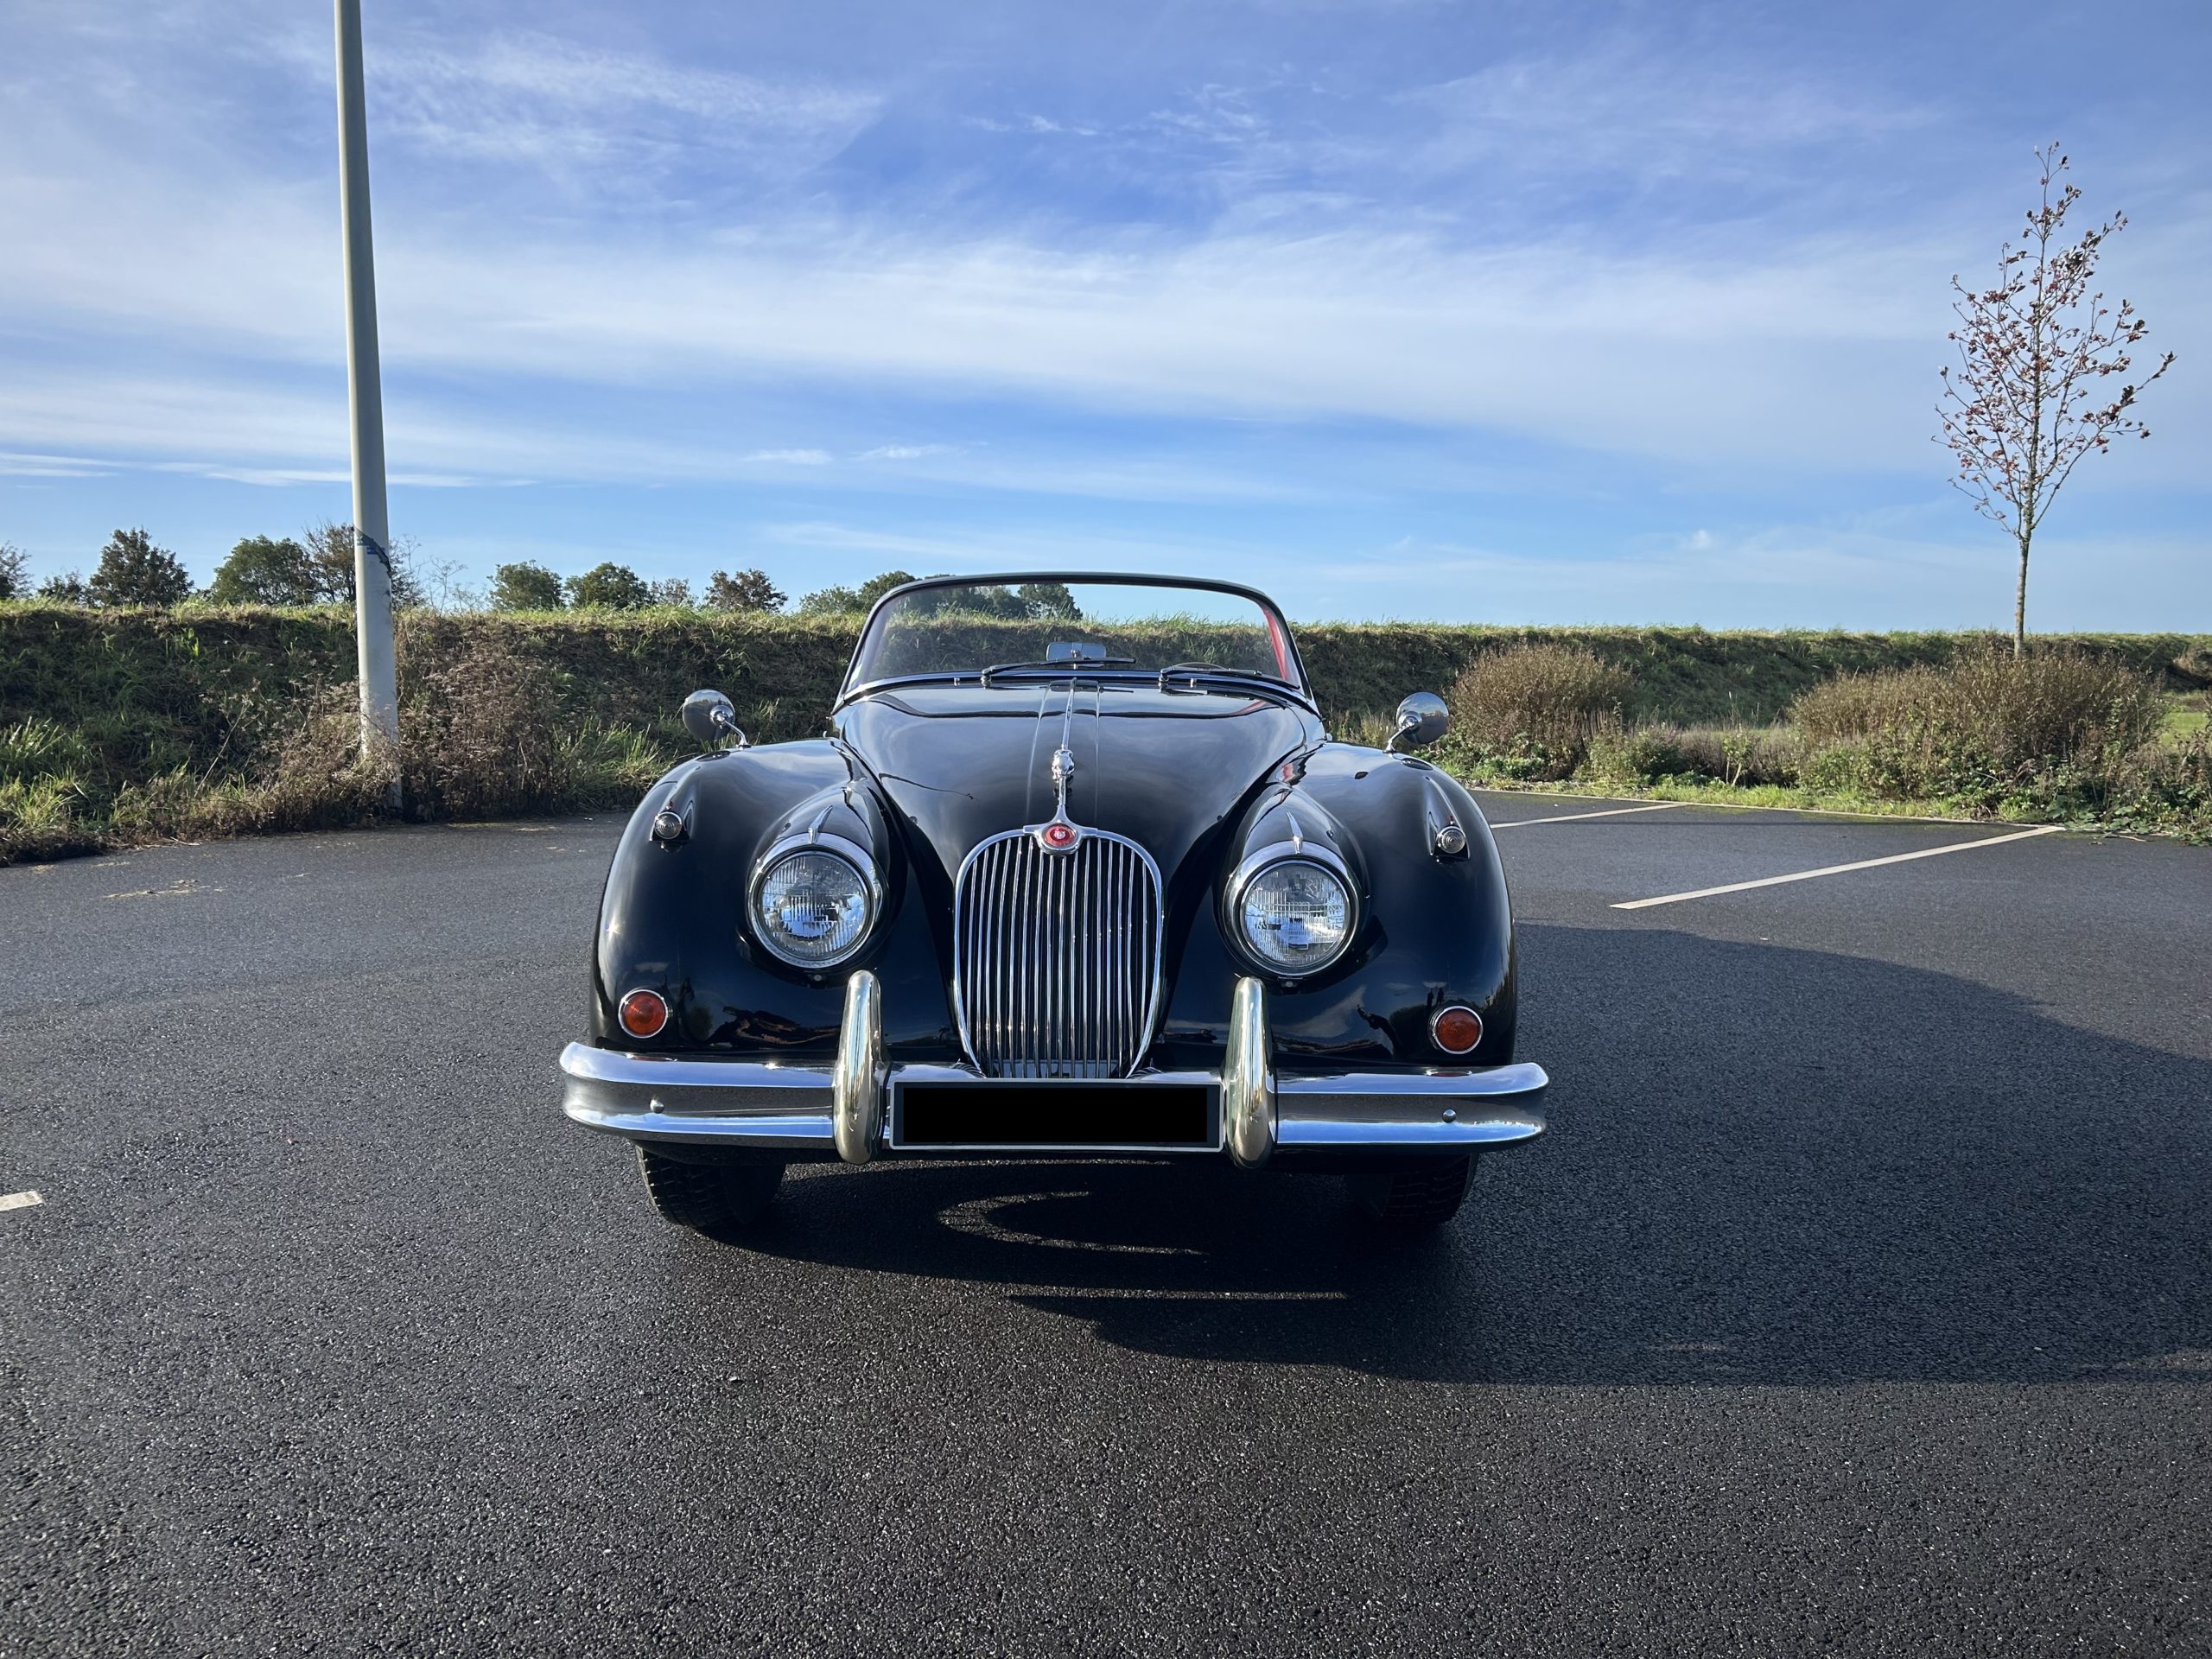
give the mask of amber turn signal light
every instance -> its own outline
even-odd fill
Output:
[[[1477,1046],[1482,1038],[1483,1024],[1478,1014],[1465,1006],[1454,1005],[1439,1011],[1431,1020],[1432,1037],[1438,1047],[1454,1055],[1465,1054]]]
[[[657,1035],[667,1023],[669,1010],[664,999],[656,992],[641,988],[628,992],[621,1000],[619,1009],[620,1022],[626,1033],[636,1038],[648,1038]]]

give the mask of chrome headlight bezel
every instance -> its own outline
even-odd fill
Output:
[[[758,858],[748,886],[746,921],[748,936],[778,963],[805,973],[824,974],[845,966],[861,954],[873,940],[883,910],[883,886],[876,862],[868,849],[845,837],[816,832],[792,836],[773,843]],[[766,884],[777,868],[794,857],[804,854],[824,855],[846,865],[855,875],[866,906],[863,920],[849,943],[833,957],[812,959],[798,957],[781,945],[765,917],[762,902]]]
[[[1280,981],[1310,978],[1338,966],[1350,951],[1363,919],[1357,883],[1344,860],[1329,849],[1306,839],[1295,846],[1288,841],[1274,843],[1249,855],[1233,872],[1224,891],[1224,931],[1237,951],[1265,974]],[[1335,883],[1344,896],[1345,915],[1344,933],[1334,951],[1319,959],[1290,966],[1271,958],[1254,943],[1245,925],[1243,906],[1246,895],[1255,880],[1287,865],[1306,866]]]

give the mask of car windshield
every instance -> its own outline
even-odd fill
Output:
[[[1048,579],[937,583],[887,599],[874,612],[854,662],[848,688],[912,677],[985,674],[1011,681],[1072,671],[1154,677],[1171,669],[1195,677],[1210,671],[1297,685],[1298,674],[1286,631],[1273,610],[1242,592],[1154,583]]]

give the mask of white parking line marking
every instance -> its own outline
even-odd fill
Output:
[[[2063,825],[2046,825],[2018,832],[1882,857],[1681,893],[1611,904],[1611,907],[1629,910],[1644,908],[1812,879],[1947,854],[1999,845],[2061,831]]]
[[[43,1201],[40,1192],[34,1190],[3,1195],[0,1195],[0,1211],[3,1211],[41,1205]]]
[[[1573,822],[1673,809],[1691,804],[1684,802],[1667,802],[1652,804],[1619,808],[1592,812],[1561,815],[1530,820],[1519,820],[1490,823],[1492,830],[1528,825]]]

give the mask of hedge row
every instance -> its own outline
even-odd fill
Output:
[[[0,731],[34,718],[68,731],[90,776],[110,786],[183,768],[212,774],[244,765],[255,744],[353,674],[352,620],[344,610],[190,609],[106,612],[36,603],[0,603]],[[853,648],[855,619],[645,612],[522,615],[409,614],[400,620],[403,696],[447,683],[473,658],[486,652],[531,664],[550,701],[544,719],[635,729],[682,745],[676,714],[684,694],[704,684],[727,690],[757,740],[773,741],[819,732]],[[1329,624],[1299,628],[1296,638],[1326,713],[1338,724],[1383,719],[1407,690],[1447,689],[1477,656],[1510,644],[1573,641],[1633,674],[1630,718],[1693,725],[1770,723],[1804,690],[1841,673],[1948,663],[1997,639],[1982,633],[1715,632],[1688,628],[1554,628]],[[2071,644],[2162,675],[2170,690],[2199,690],[2212,683],[2212,635],[2039,635],[2038,644]]]

